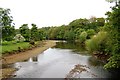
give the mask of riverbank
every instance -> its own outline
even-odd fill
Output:
[[[56,45],[56,42],[51,40],[47,40],[49,41],[43,41],[42,45],[40,47],[34,48],[31,50],[26,51],[24,52],[20,52],[20,53],[7,56],[6,56],[3,58],[2,58],[1,62],[2,60],[2,64],[6,65],[4,64],[10,64],[25,60],[29,58],[37,55],[41,53],[47,49]],[[12,74],[15,70],[13,69],[9,69],[9,71],[7,67],[6,69],[2,70],[4,69],[0,70],[0,71],[4,71],[2,73],[2,75],[5,75],[1,77],[3,78],[8,77],[8,75]],[[11,74],[6,74],[9,73]]]

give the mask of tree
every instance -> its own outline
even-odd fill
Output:
[[[6,9],[0,8],[0,26],[12,26],[12,20],[13,22],[12,17],[11,15],[10,17],[10,9]]]
[[[25,39],[26,41],[30,41],[30,31],[28,25],[29,24],[23,24],[19,29],[20,33]]]
[[[98,28],[102,26],[104,26],[105,22],[105,19],[103,17],[97,18],[93,16],[89,19],[89,23],[90,22],[88,26],[89,26],[89,29],[93,29],[97,31],[97,27]]]
[[[95,30],[93,29],[89,29],[85,32],[87,32],[87,39],[90,39],[94,34],[95,36]]]
[[[2,39],[5,40],[9,41],[13,40],[13,36],[15,35],[15,29],[12,23],[13,20],[11,19],[13,19],[11,15],[10,17],[10,9],[6,9],[0,8],[0,27],[3,27],[1,28],[2,30]]]
[[[44,30],[40,29],[38,31],[38,40],[45,40],[46,38],[46,34]]]
[[[31,39],[36,41],[40,39],[38,39],[39,37],[39,35],[38,30],[36,24],[30,24],[32,25],[31,32]]]
[[[65,35],[66,28],[65,27],[67,26],[63,25],[59,27],[58,26],[58,30],[57,39],[61,40],[65,40],[64,33]]]
[[[67,32],[66,35],[66,39],[69,41],[74,41],[75,39],[75,34],[73,30],[71,30]]]
[[[84,31],[86,30],[79,28],[78,28],[74,30],[75,34],[75,39],[79,39],[80,34]]]
[[[105,19],[101,17],[102,18],[97,18],[96,21],[96,25],[99,26],[104,26],[105,22]]]
[[[49,37],[49,31],[50,27],[43,27],[38,29],[39,35],[40,40],[48,39]]]
[[[113,68],[120,68],[120,21],[119,23],[120,19],[120,0],[110,0],[110,2],[116,2],[116,4],[113,8],[112,6],[112,11],[111,12],[107,12],[106,16],[107,15],[108,16],[107,20],[108,20],[107,24],[105,26],[105,30],[110,34],[108,36],[109,38],[107,42],[107,47],[106,48],[107,52],[111,54],[111,56],[108,60],[109,62],[104,66],[106,69]]]
[[[9,26],[6,26],[2,27],[2,39],[8,41],[14,40],[13,39],[13,38],[15,34],[15,28],[12,26],[13,27]]]
[[[70,22],[69,26],[71,26],[69,27],[73,29],[80,28],[87,29],[88,28],[89,20],[80,18],[81,19],[77,19],[71,22]]]
[[[47,33],[47,37],[50,39],[59,39],[59,37],[60,27],[53,27],[49,28],[49,29]]]

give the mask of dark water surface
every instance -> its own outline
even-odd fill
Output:
[[[69,73],[71,69],[73,69],[76,64],[85,65],[90,68],[86,70],[90,72],[83,72],[79,75],[77,77],[79,76],[81,78],[109,78],[113,75],[111,73],[103,69],[103,64],[105,64],[101,61],[96,59],[89,54],[85,50],[79,43],[75,43],[61,42],[57,42],[57,45],[55,47],[51,48],[48,49],[41,54],[37,55],[39,56],[32,57],[29,59],[22,62],[18,62],[14,64],[14,67],[20,69],[13,74],[17,76],[14,78],[65,78],[68,73]],[[97,75],[95,76],[91,75],[93,74]]]

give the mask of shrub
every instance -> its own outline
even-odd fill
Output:
[[[93,29],[88,29],[87,32],[87,39],[90,39],[94,34],[95,36],[95,30]]]
[[[105,69],[114,68],[119,68],[120,66],[120,55],[116,54],[114,55],[108,59],[109,62],[105,65],[104,66]]]
[[[100,51],[100,52],[104,51],[105,43],[106,43],[107,33],[102,31],[100,32],[99,33],[95,35],[90,39],[85,42],[86,48],[88,51],[92,52],[96,51]]]
[[[79,39],[81,43],[84,43],[87,37],[87,33],[84,31],[80,34]]]
[[[88,40],[85,42],[86,48],[89,52],[92,52],[97,50],[97,45],[95,41],[94,43],[94,41],[90,39],[91,40]]]

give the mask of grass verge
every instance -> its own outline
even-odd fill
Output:
[[[15,51],[19,50],[18,46],[19,47],[22,49],[25,49],[30,47],[30,44],[27,42],[23,42],[14,44],[4,45],[0,46],[1,51],[0,49],[0,55],[4,54],[5,53],[11,52],[15,50]]]

